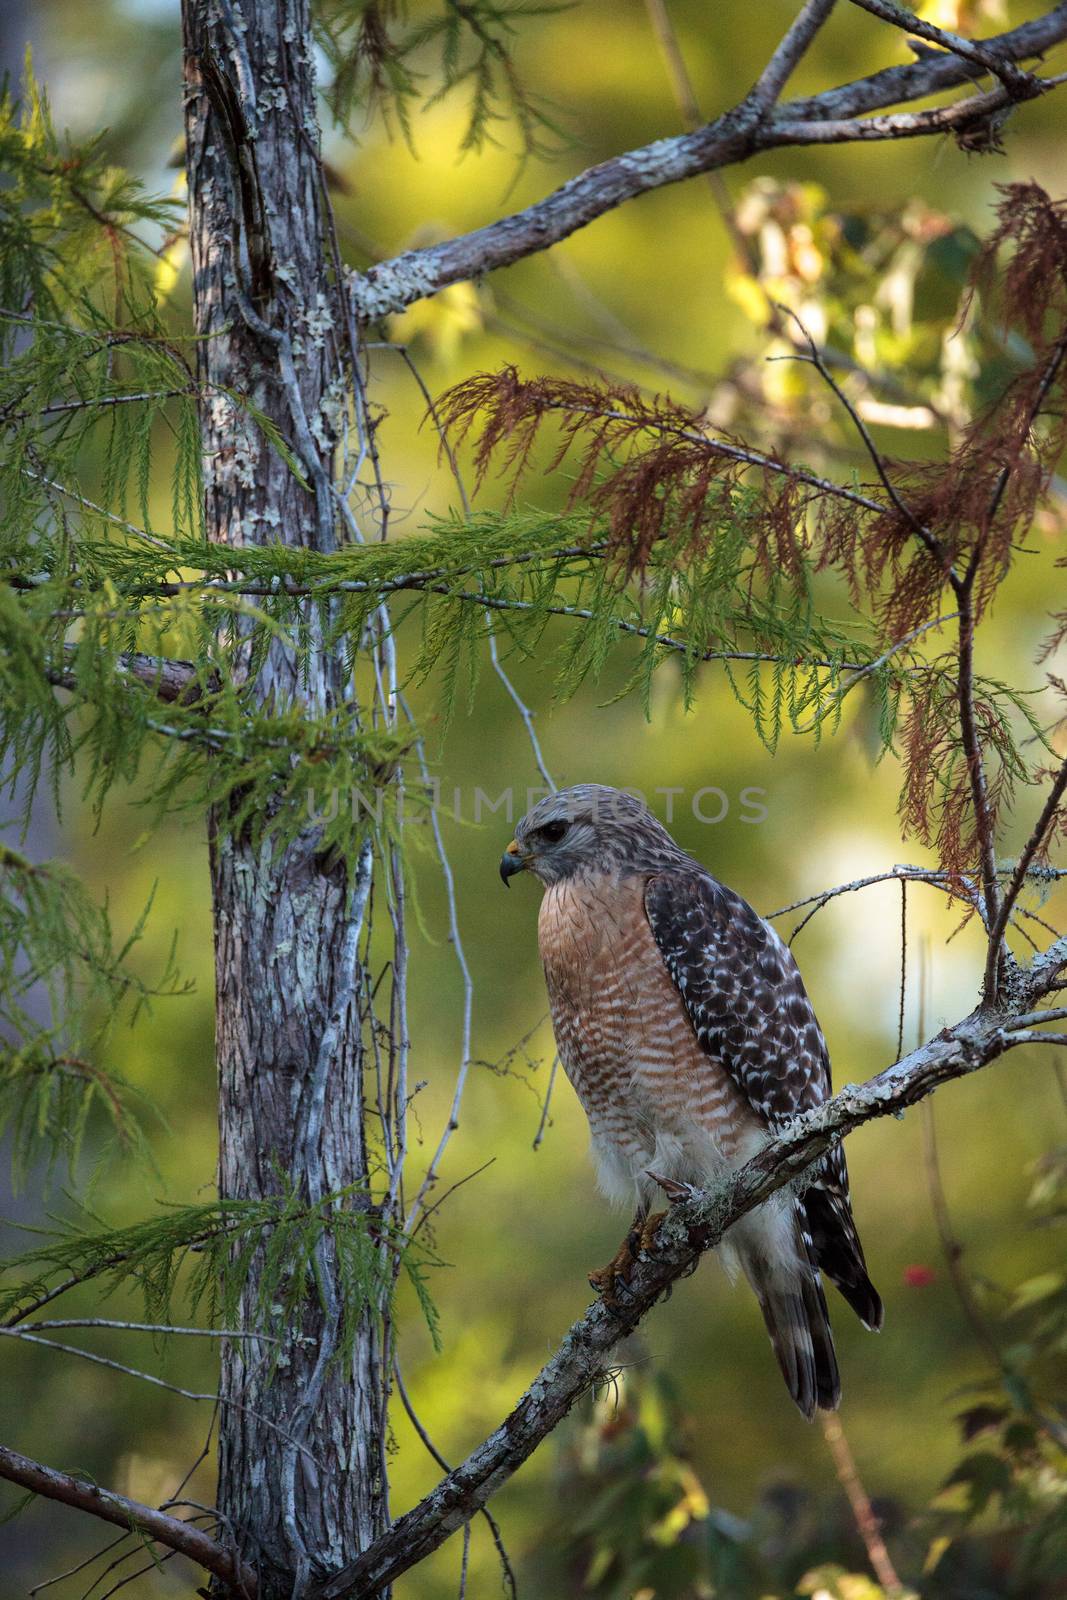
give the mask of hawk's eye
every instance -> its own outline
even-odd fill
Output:
[[[568,821],[561,819],[547,822],[540,830],[542,837],[550,843],[559,842],[567,832],[570,825]]]

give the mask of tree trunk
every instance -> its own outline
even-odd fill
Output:
[[[236,545],[280,540],[298,546],[329,550],[333,541],[328,403],[339,391],[343,363],[331,331],[330,286],[322,245],[322,212],[307,0],[257,0],[257,4],[184,0],[187,161],[199,375],[207,395],[201,410],[208,538]],[[287,1174],[311,1201],[368,1177],[361,1092],[362,1050],[359,1025],[358,919],[370,863],[337,863],[319,855],[311,832],[272,859],[270,848],[230,835],[215,816],[211,853],[216,948],[220,1150],[219,1187],[222,1197],[257,1198],[279,1192]],[[266,1368],[267,1347],[224,1346],[222,1355],[218,1503],[248,1560],[259,1570],[261,1600],[292,1596],[306,1581],[341,1566],[381,1531],[385,1518],[381,1381],[373,1319],[365,1316],[353,1363],[334,1358],[338,1292],[331,1250],[324,1246],[318,1264],[323,1293],[305,1316],[303,1340],[288,1339],[273,1377]],[[343,686],[340,662],[318,650],[306,669],[275,640],[250,689],[264,709],[301,705],[312,715],[335,703]],[[224,390],[247,396],[288,440],[311,487],[305,489]],[[254,1326],[258,1265],[245,1291],[244,1325]],[[285,1327],[263,1329],[286,1340]]]

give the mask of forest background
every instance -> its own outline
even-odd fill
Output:
[[[722,424],[756,415],[770,436],[846,474],[859,458],[826,393],[783,355],[794,347],[767,308],[777,298],[857,360],[902,375],[878,419],[887,449],[921,457],[975,405],[976,353],[954,329],[977,239],[991,231],[997,184],[1034,179],[1056,197],[1063,191],[1062,104],[1051,97],[1015,115],[999,151],[981,156],[949,139],[762,155],[715,185],[699,179],[648,196],[482,286],[459,285],[389,322],[388,339],[406,345],[431,395],[472,372],[502,367],[583,377],[594,367],[708,409]],[[475,798],[513,792],[513,818],[542,782],[522,715],[485,662],[477,696],[430,748],[474,994],[473,1069],[441,1184],[460,1183],[440,1215],[431,1287],[443,1338],[437,1353],[417,1315],[407,1317],[401,1355],[410,1400],[441,1453],[453,1460],[492,1427],[586,1298],[585,1273],[615,1246],[619,1220],[595,1197],[583,1117],[561,1075],[544,1114],[553,1051],[535,945],[536,893],[525,879],[505,899],[495,872],[509,818]],[[898,1565],[914,1577],[971,1490],[966,1480],[928,1510],[962,1459],[960,1413],[986,1399],[991,1360],[953,1281],[963,1263],[971,1304],[1003,1350],[1026,1343],[1025,1305],[1054,1300],[1063,1238],[1032,1205],[1067,1126],[1063,1075],[1049,1055],[1017,1050],[990,1071],[944,1089],[936,1099],[937,1160],[926,1114],[872,1124],[849,1142],[857,1214],[887,1307],[885,1333],[872,1341],[843,1313],[835,1317],[846,1390],[841,1423]],[[624,1355],[618,1383],[565,1425],[493,1502],[527,1600],[599,1589],[598,1553],[642,1534],[610,1581],[690,1535],[735,1542],[755,1568],[789,1584],[827,1560],[857,1570],[865,1559],[826,1439],[786,1403],[753,1303],[708,1263],[647,1321]],[[817,744],[784,733],[772,753],[714,665],[702,669],[690,710],[673,667],[657,674],[646,718],[621,657],[567,701],[555,700],[543,661],[509,663],[554,781],[637,785],[664,817],[671,785],[676,837],[766,914],[833,885],[931,858],[900,840],[895,762],[872,760],[874,706],[853,695],[837,730]],[[685,114],[650,6],[590,1],[516,19],[515,59],[536,106],[529,152],[513,122],[489,125],[499,145],[474,141],[464,86],[411,116],[409,132],[377,114],[326,135],[341,242],[352,264],[464,230],[530,200],[592,162],[682,127]],[[145,840],[136,790],[113,798],[99,821],[69,785],[61,823],[38,801],[28,847],[74,865],[124,936],[153,902],[133,963],[150,982],[175,954],[192,992],[161,1001],[108,1043],[114,1066],[160,1110],[150,1138],[157,1170],[110,1160],[91,1126],[83,1162],[100,1161],[91,1203],[114,1224],[211,1193],[216,1145],[209,884],[201,820],[177,816]],[[977,945],[936,895],[908,894],[908,956],[901,1025],[901,888],[892,882],[831,902],[803,932],[795,948],[829,1041],[837,1084],[869,1077],[897,1053],[971,1006]],[[133,2],[70,3],[3,6],[4,64],[17,78],[26,39],[58,124],[79,136],[107,126],[107,149],[155,192],[182,192],[173,154],[182,127],[177,7]],[[34,1347],[5,1347],[0,1434],[154,1504],[200,1452],[210,1407]],[[446,1113],[460,1041],[462,993],[439,876],[427,862],[412,939],[413,1132],[432,1135]],[[398,539],[456,504],[456,489],[409,367],[386,348],[372,353],[372,387]],[[698,104],[710,115],[754,79],[781,32],[788,7],[677,0],[669,9]],[[40,1503],[0,1530],[0,1593],[14,1595],[77,1558],[96,1535],[72,1512]],[[984,630],[985,671],[1011,679],[1048,634],[1048,563],[1020,561]],[[902,38],[846,7],[797,73],[799,95],[909,58]],[[437,1470],[398,1407],[392,1501],[409,1505],[436,1480]],[[1038,7],[940,2],[921,13],[944,25],[988,31],[1018,24]],[[454,1541],[397,1585],[400,1600],[454,1595],[460,1550]],[[199,1341],[171,1341],[157,1370],[185,1389],[209,1390],[211,1357]],[[189,263],[180,240],[165,251],[158,284],[186,317]],[[470,1552],[471,1593],[497,1592],[496,1551],[478,1531]],[[19,1227],[44,1221],[37,1181],[26,1181],[0,1208]],[[563,473],[525,481],[519,495],[543,507],[565,502]],[[146,1595],[194,1592],[164,1570],[141,1580]],[[656,1593],[700,1593],[688,1571],[656,1580]],[[434,682],[413,690],[434,734]],[[154,492],[164,522],[170,491],[164,460]],[[44,1204],[66,1207],[61,1170]],[[480,504],[499,503],[504,492],[489,478]],[[1003,1509],[990,1488],[990,1528]],[[1037,541],[1059,537],[1052,515]],[[562,620],[543,650],[566,639]]]

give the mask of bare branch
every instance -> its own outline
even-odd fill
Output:
[[[61,1329],[82,1328],[101,1328],[123,1331],[147,1332],[162,1335],[180,1335],[215,1338],[264,1340],[268,1342],[276,1342],[275,1337],[258,1331],[206,1328],[109,1319],[96,1317],[51,1319],[20,1324],[19,1331],[21,1335]]]
[[[215,1406],[221,1402],[218,1393],[191,1391],[156,1376],[121,1362],[53,1339],[42,1338],[23,1327],[0,1326],[0,1337],[15,1339],[73,1356],[167,1390],[180,1397],[195,1401],[211,1401]],[[303,1449],[286,1429],[262,1414],[233,1400],[223,1400],[223,1404],[252,1417],[287,1441]],[[314,1462],[310,1451],[303,1451]]]
[[[777,47],[763,72],[745,102],[756,109],[761,117],[766,115],[778,100],[788,80],[817,33],[832,11],[835,0],[806,0]]]
[[[789,103],[762,121],[758,109],[743,102],[701,129],[638,148],[586,170],[534,205],[465,235],[384,261],[348,279],[355,313],[363,322],[396,312],[452,283],[482,275],[552,246],[619,205],[651,190],[746,160],[762,150],[788,144],[895,138],[939,133],[959,124],[952,107],[940,113],[920,113],[910,121],[888,118],[867,124],[854,120],[872,109],[915,101],[972,79],[974,64],[957,56],[925,55],[919,60],[825,92],[811,99]],[[976,45],[988,59],[1008,64],[1040,53],[1067,37],[1067,0],[1040,18]],[[964,115],[987,114],[1010,101],[1001,89]]]
[[[1032,75],[1019,69],[994,49],[988,49],[980,42],[975,42],[923,20],[915,13],[898,6],[891,0],[850,0],[853,4],[884,21],[888,22],[910,35],[938,45],[955,55],[996,76],[1016,100],[1026,98],[1038,92]]]
[[[1016,103],[1016,97],[1001,87],[976,95],[949,105],[912,113],[906,112],[863,118],[848,117],[837,120],[790,121],[783,118],[771,126],[767,142],[776,146],[876,142],[975,130],[983,125],[993,131],[996,126],[996,117]],[[1052,78],[1035,80],[1037,92],[1043,94],[1059,86],[1064,80],[1062,74]]]
[[[192,1560],[219,1580],[228,1592],[246,1600],[253,1600],[258,1590],[255,1576],[235,1551],[229,1549],[190,1522],[172,1516],[102,1488],[87,1479],[51,1469],[0,1444],[0,1477],[34,1493],[79,1509],[119,1527],[141,1533]]]
[[[642,1255],[624,1301],[612,1309],[598,1301],[568,1330],[559,1347],[504,1422],[412,1510],[400,1518],[354,1562],[314,1590],[314,1600],[338,1600],[378,1592],[431,1553],[481,1509],[588,1390],[601,1380],[612,1349],[629,1333],[675,1281],[693,1269],[703,1251],[715,1246],[733,1223],[786,1184],[801,1177],[840,1137],[869,1121],[905,1110],[945,1083],[982,1068],[1019,1043],[1056,1042],[1060,1036],[1012,1030],[1012,1024],[1042,992],[1049,952],[1020,977],[1015,1014],[980,1008],[862,1086],[849,1085],[818,1109],[798,1118],[749,1163],[708,1192],[690,1190],[659,1228],[652,1252]],[[1057,959],[1067,960],[1067,939]]]
[[[166,703],[194,704],[202,695],[202,687],[196,680],[195,668],[192,662],[134,652],[128,652],[119,657],[116,663],[116,672],[121,677],[133,680],[150,690],[155,697]],[[57,687],[73,690],[77,688],[77,679],[72,671],[57,668],[49,673],[50,680]],[[63,647],[67,660],[73,659],[77,647],[71,643]]]
[[[986,927],[991,930],[999,920],[1000,909],[995,850],[995,826],[978,727],[974,693],[974,637],[976,625],[973,602],[974,570],[973,566],[968,578],[953,585],[960,606],[958,628],[958,678],[957,695],[960,713],[961,742],[967,764],[975,822],[975,831],[980,861]]]
[[[836,1474],[848,1499],[856,1525],[873,1571],[889,1600],[903,1600],[905,1590],[896,1571],[881,1531],[881,1525],[858,1471],[852,1451],[839,1419],[836,1415],[821,1413],[820,1420],[823,1434],[834,1463]]]
[[[13,422],[73,412],[91,408],[104,408],[188,396],[192,391],[186,388],[95,396],[62,402],[53,402],[34,411],[15,412],[8,415],[6,421]]]
[[[833,899],[885,882],[916,882],[927,883],[950,894],[956,893],[960,881],[944,870],[897,865],[891,869],[846,883],[794,902],[768,914],[768,920],[774,920],[791,912],[808,907],[812,908],[794,930],[788,942],[792,944],[798,934],[817,912]],[[962,880],[966,888],[966,880]]]
[[[1050,789],[1043,808],[1005,889],[999,912],[991,925],[985,977],[985,993],[990,994],[996,983],[1001,943],[1006,932],[1013,907],[1021,890],[1034,857],[1044,844],[1052,827],[1067,788],[1067,760],[1062,765]]]

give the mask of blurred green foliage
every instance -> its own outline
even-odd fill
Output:
[[[808,365],[785,306],[838,357],[834,367],[885,448],[927,459],[1025,362],[1026,351],[963,312],[963,286],[999,180],[1062,181],[1058,106],[1028,106],[1006,130],[1006,155],[977,161],[950,143],[779,153],[732,177],[734,238],[702,183],[654,194],[483,286],[460,285],[398,317],[371,358],[373,400],[401,535],[456,512],[457,492],[417,388],[394,346],[405,341],[430,391],[515,360],[524,372],[572,376],[590,366],[705,407],[711,420],[843,477],[861,469],[853,436]],[[964,1256],[942,1263],[916,1121],[870,1127],[849,1144],[858,1211],[887,1307],[887,1330],[876,1342],[839,1316],[847,1435],[903,1580],[929,1600],[1036,1600],[1061,1594],[1067,1551],[1062,1433],[1067,1311],[1062,1269],[1064,1098],[1045,1058],[1018,1051],[1003,1065],[938,1097],[944,1179]],[[850,1600],[880,1597],[824,1442],[786,1407],[754,1308],[707,1267],[650,1318],[633,1366],[560,1432],[494,1502],[527,1600],[586,1594],[630,1600],[749,1600],[800,1593]],[[535,1151],[551,1053],[529,904],[499,896],[494,867],[511,817],[475,809],[475,795],[540,783],[521,718],[483,661],[477,696],[444,727],[438,681],[412,689],[443,795],[460,801],[443,826],[456,873],[461,931],[475,981],[475,1066],[441,1185],[463,1181],[427,1228],[442,1349],[435,1353],[410,1282],[401,1284],[403,1370],[415,1408],[439,1448],[454,1459],[492,1427],[585,1299],[584,1270],[614,1243],[619,1222],[594,1202],[582,1118],[561,1080]],[[394,140],[350,64],[352,7],[321,10],[325,86],[356,137],[328,144],[339,230],[351,263],[477,224],[538,194],[591,161],[676,129],[678,117],[643,6],[457,7],[433,1],[396,18],[402,49],[370,86],[390,103],[407,138]],[[871,766],[882,706],[864,690],[821,746],[783,738],[772,757],[714,667],[700,670],[690,711],[681,664],[668,662],[647,687],[648,722],[627,697],[641,647],[605,660],[599,687],[576,676],[566,705],[552,691],[573,641],[560,618],[510,664],[557,780],[680,786],[673,826],[681,841],[765,911],[899,860],[893,763]],[[133,1230],[155,1203],[213,1211],[212,965],[205,845],[196,816],[172,814],[145,831],[146,775],[119,763],[120,786],[99,811],[64,777],[65,832],[49,842],[40,801],[31,839],[78,871],[84,891],[50,867],[54,915],[95,952],[77,971],[137,995],[172,988],[172,944],[195,993],[167,996],[107,1037],[108,1082],[160,1108],[151,1160],[101,1168],[93,1190],[94,1217]],[[188,323],[188,267],[175,207],[143,198],[171,186],[170,152],[180,133],[180,58],[174,9],[119,0],[93,9],[53,0],[36,8],[37,66],[77,141],[109,125],[85,167],[94,200],[145,225],[158,249],[149,281],[122,284],[132,325],[153,295],[172,334]],[[6,1343],[0,1426],[10,1442],[151,1502],[171,1494],[202,1446],[209,1410],[115,1372]],[[900,890],[890,884],[824,910],[797,948],[843,1081],[868,1075],[896,1054]],[[440,879],[428,861],[420,867],[411,1024],[417,1154],[429,1155],[448,1109],[459,1048],[460,991]],[[196,507],[172,493],[183,446],[161,414],[129,411],[109,440],[69,435],[83,491],[109,504],[131,452],[152,465],[134,478],[146,527],[193,528]],[[752,81],[781,30],[786,8],[671,6],[701,105],[718,110]],[[977,940],[916,888],[908,897],[909,951],[936,949],[924,989],[907,973],[906,1029],[927,1032],[971,1005]],[[1059,711],[1031,660],[1048,629],[1048,562],[1019,560],[984,639],[983,671],[1026,688],[1044,725]],[[97,1536],[73,1515],[36,1504],[2,1530],[11,1593],[82,1557]],[[797,75],[800,93],[907,57],[903,44],[850,7]],[[40,1076],[39,1131],[58,1093],[75,1093],[82,1176],[118,1124],[101,1082]],[[402,1509],[438,1475],[400,1410],[394,1418],[393,1505]],[[140,1363],[199,1393],[214,1385],[206,1342],[173,1340]],[[171,391],[187,382],[172,346],[133,345],[121,381]],[[90,213],[61,215],[67,258],[100,283],[109,269]],[[433,1600],[456,1592],[455,1542],[397,1585],[399,1600]],[[1,196],[8,227],[69,205],[69,189],[44,170],[32,195]],[[936,6],[937,20],[985,29],[1030,13],[1010,4]],[[496,1552],[474,1528],[468,1592],[497,1593]],[[527,480],[520,516],[563,508],[570,482]],[[85,1330],[84,1347],[137,1364],[131,1336]],[[962,1272],[998,1357],[978,1340],[952,1285]],[[726,796],[720,823],[701,825],[690,797],[710,785]],[[18,1228],[46,1221],[24,1189],[3,1208]],[[146,1595],[192,1594],[164,1569],[140,1580]],[[73,367],[103,394],[115,371],[79,356]],[[80,669],[125,640],[89,632]],[[110,1300],[115,1317],[144,1312],[128,1285]],[[1034,531],[1046,556],[1059,527],[1051,510]],[[502,70],[498,39],[515,43],[519,79]],[[64,1303],[69,1316],[99,1310],[89,1290]],[[117,948],[98,906],[137,939]],[[758,791],[767,819],[754,827],[743,790]],[[83,304],[105,323],[114,299]],[[9,306],[28,288],[3,280]],[[210,1469],[193,1483],[211,1501]]]

